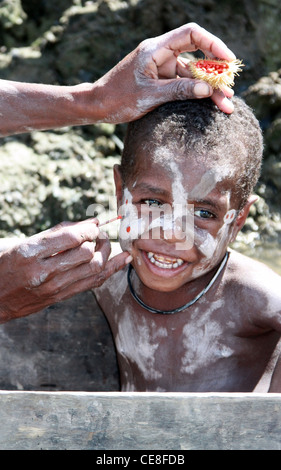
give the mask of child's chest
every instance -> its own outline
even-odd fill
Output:
[[[278,340],[276,333],[269,333],[262,335],[241,336],[237,334],[239,329],[235,322],[223,317],[223,309],[219,308],[219,302],[207,311],[203,309],[195,308],[173,315],[162,315],[146,313],[142,309],[138,310],[130,302],[126,302],[126,306],[118,314],[118,321],[109,318],[115,342],[119,363],[122,389],[140,391],[183,391],[190,392],[227,391],[231,392],[252,391],[263,372]]]

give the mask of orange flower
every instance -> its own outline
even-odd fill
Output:
[[[244,65],[241,60],[236,59],[232,61],[209,59],[201,59],[189,62],[189,66],[191,71],[194,78],[206,81],[215,89],[223,89],[224,86],[232,87],[234,84],[234,79],[235,75],[239,75],[239,73],[242,69],[240,68]]]

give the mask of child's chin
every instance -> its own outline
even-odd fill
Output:
[[[151,282],[147,282],[144,280],[142,280],[142,282],[145,286],[151,290],[164,293],[171,293],[177,290],[179,286],[164,286],[163,283]]]
[[[175,282],[175,279],[161,277],[152,276],[141,268],[136,261],[133,261],[133,265],[138,277],[145,286],[151,290],[159,292],[167,293],[176,291],[177,289],[181,287],[181,282]]]

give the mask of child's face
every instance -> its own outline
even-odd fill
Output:
[[[155,290],[167,292],[174,291],[193,279],[199,278],[212,269],[220,262],[226,251],[228,244],[235,239],[247,216],[249,208],[244,208],[241,214],[237,214],[238,203],[232,195],[235,182],[228,179],[231,171],[218,165],[199,164],[191,158],[174,158],[175,148],[164,164],[156,160],[155,154],[147,156],[142,151],[137,160],[138,166],[136,176],[123,190],[119,170],[115,167],[115,179],[119,209],[124,217],[122,221],[119,235],[122,248],[132,254],[134,267],[141,281],[148,287]],[[158,155],[169,152],[168,148],[157,149]]]

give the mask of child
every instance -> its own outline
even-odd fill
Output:
[[[278,342],[281,331],[281,278],[267,267],[228,248],[243,225],[255,198],[251,195],[259,175],[262,155],[262,138],[260,128],[252,112],[240,98],[234,98],[235,109],[231,115],[223,114],[210,100],[173,102],[162,106],[141,119],[129,124],[121,165],[114,168],[117,202],[123,217],[120,230],[120,242],[123,249],[129,250],[133,258],[131,266],[115,274],[101,287],[95,290],[96,297],[109,322],[115,342],[123,391],[230,392],[250,392],[254,390],[272,358],[278,351]],[[278,391],[278,374],[271,382],[270,391]]]

